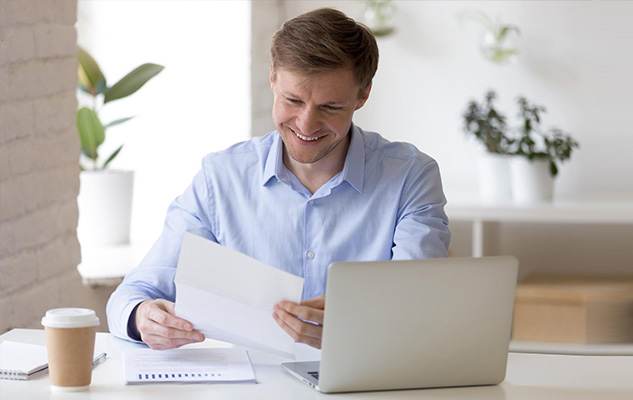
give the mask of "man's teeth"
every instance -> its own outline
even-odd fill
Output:
[[[314,137],[310,138],[302,135],[296,132],[294,132],[299,138],[305,141],[313,141],[318,139],[321,137]]]

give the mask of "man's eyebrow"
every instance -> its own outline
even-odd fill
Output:
[[[293,98],[296,99],[300,99],[300,96],[297,95],[291,92],[286,91],[282,91],[282,95],[285,97]]]
[[[321,105],[336,106],[344,106],[346,102],[330,100],[321,104]],[[287,98],[295,99],[300,100],[302,101],[300,96],[288,91],[282,91],[282,95]]]

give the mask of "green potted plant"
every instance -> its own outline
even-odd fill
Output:
[[[553,197],[554,179],[559,171],[558,164],[570,159],[573,149],[579,148],[579,143],[570,136],[557,128],[546,130],[541,129],[541,114],[546,111],[543,106],[533,105],[524,97],[519,97],[517,101],[519,108],[519,116],[521,123],[516,130],[515,148],[512,152],[512,173],[513,195],[516,201],[525,202],[550,201]]]
[[[497,98],[496,92],[489,90],[485,95],[484,99],[481,103],[471,100],[468,104],[466,110],[463,114],[464,132],[474,135],[477,140],[483,144],[487,152],[498,154],[508,154],[512,145],[515,141],[507,135],[507,128],[506,117],[497,111],[493,103]]]
[[[106,104],[129,96],[134,93],[165,68],[155,64],[142,64],[110,87],[99,66],[92,56],[82,48],[78,48],[78,90],[88,95],[90,105],[79,108],[76,115],[76,122],[81,144],[80,177],[80,192],[78,198],[79,215],[78,236],[82,245],[108,245],[129,243],[129,239],[133,185],[133,171],[122,171],[109,168],[110,164],[120,152],[123,144],[103,159],[99,153],[100,147],[104,142],[108,130],[133,118],[129,117],[122,118],[103,124],[100,119],[99,112]]]
[[[508,134],[508,128],[505,116],[498,112],[494,104],[497,97],[495,91],[489,90],[485,95],[483,101],[479,102],[471,99],[462,115],[464,132],[473,136],[482,146],[484,151],[480,153],[477,163],[479,187],[481,200],[487,202],[511,201],[511,194],[509,156],[514,140]]]
[[[484,57],[495,64],[504,64],[516,61],[518,53],[518,46],[517,41],[520,31],[517,26],[503,23],[498,16],[495,20],[481,10],[468,10],[459,12],[458,16],[463,20],[471,20],[481,24],[485,30],[484,34],[481,40],[480,49]]]
[[[376,37],[386,36],[394,32],[394,19],[396,7],[392,0],[365,0],[365,22]]]
[[[526,203],[552,200],[554,179],[558,173],[558,164],[570,159],[573,149],[579,148],[579,144],[569,135],[557,128],[541,129],[541,115],[546,111],[543,106],[533,105],[524,97],[519,97],[517,101],[519,109],[518,116],[520,122],[517,127],[508,126],[506,117],[495,108],[496,93],[492,90],[487,92],[482,102],[470,101],[463,115],[464,131],[473,136],[483,145],[485,152],[479,158],[478,162],[480,194],[484,201],[497,202],[513,199],[517,202]]]
[[[79,63],[78,74],[78,88],[92,97],[92,107],[81,107],[77,112],[77,126],[80,137],[82,154],[92,161],[91,170],[106,169],[111,161],[118,155],[124,145],[119,146],[100,166],[98,162],[99,158],[98,150],[105,140],[105,133],[107,129],[125,122],[134,117],[126,117],[112,121],[105,125],[102,124],[98,115],[101,108],[107,103],[127,97],[134,93],[152,78],[162,71],[164,67],[156,64],[147,63],[140,66],[129,73],[112,86],[108,86],[106,79],[98,64],[88,52],[79,47],[77,57]],[[82,170],[86,169],[82,164]]]

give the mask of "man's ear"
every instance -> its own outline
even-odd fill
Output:
[[[272,65],[270,68],[270,75],[269,77],[271,90],[274,91],[275,80],[276,76],[275,71],[274,72]]]
[[[355,110],[362,108],[365,103],[368,99],[372,86],[373,83],[369,83],[371,84],[364,90],[360,93],[359,97]]]

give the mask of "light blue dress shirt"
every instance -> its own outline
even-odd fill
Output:
[[[343,169],[312,195],[283,164],[283,144],[277,131],[235,145],[223,151],[210,154],[203,159],[202,168],[186,191],[169,206],[162,234],[138,267],[129,272],[109,300],[107,310],[110,331],[117,336],[128,339],[127,326],[129,316],[136,304],[147,299],[162,298],[175,301],[174,279],[183,233],[190,232],[236,250],[267,264],[304,278],[303,300],[325,294],[328,267],[332,262],[446,257],[450,238],[439,169],[437,162],[410,144],[387,141],[378,134],[352,126],[351,141]]]

